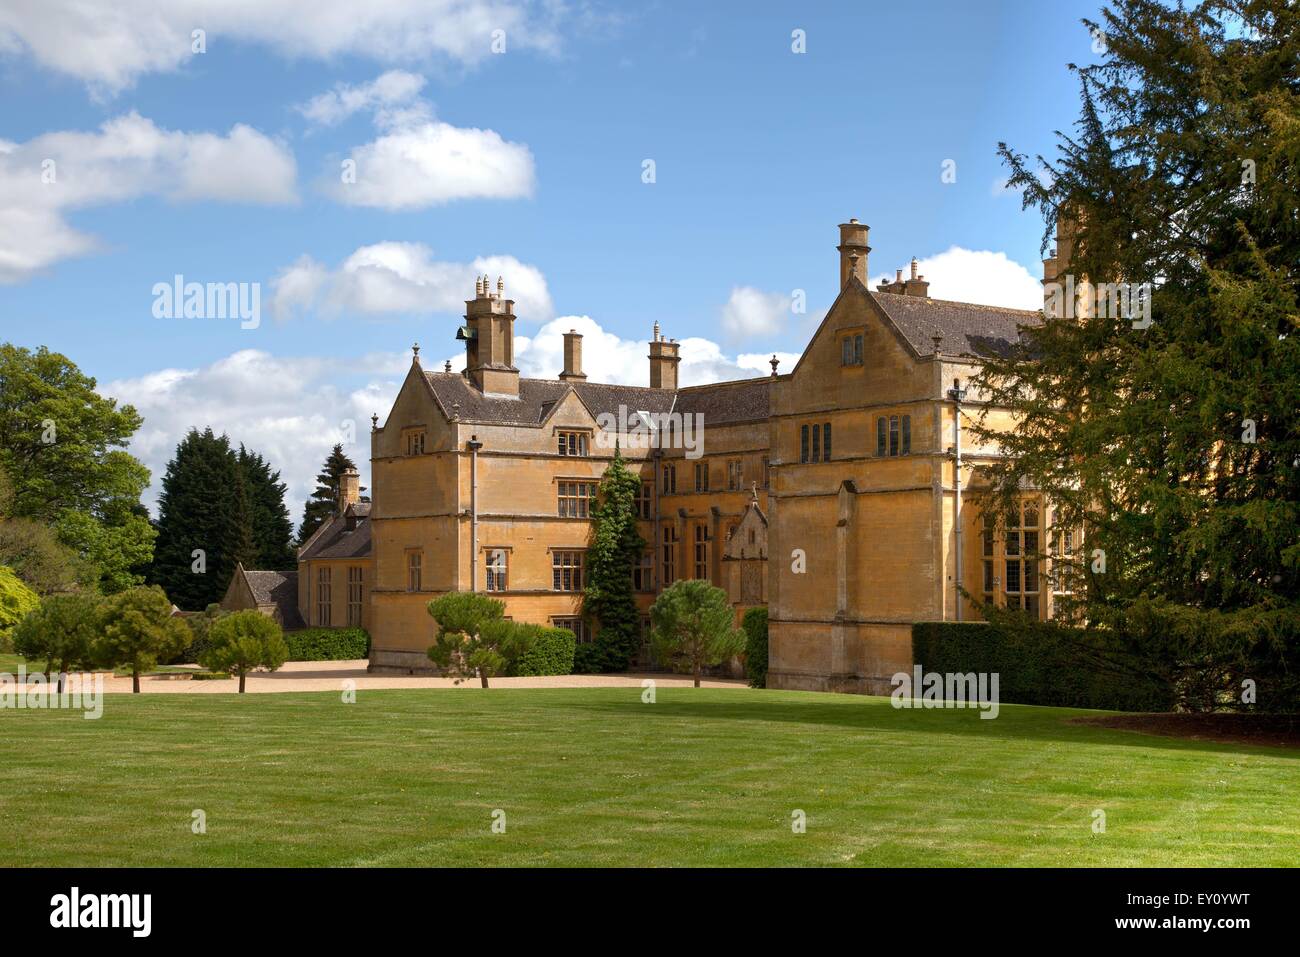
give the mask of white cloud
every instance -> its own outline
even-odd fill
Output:
[[[371,413],[387,414],[410,362],[410,352],[365,355],[355,359],[277,358],[261,350],[242,350],[209,365],[192,369],[165,369],[136,378],[119,380],[102,385],[101,392],[135,406],[144,418],[144,425],[131,441],[130,451],[151,469],[153,481],[144,501],[154,510],[167,464],[190,427],[228,434],[236,448],[240,442],[268,458],[288,486],[286,498],[295,524],[300,520],[303,503],[314,487],[314,476],[334,443],[352,441],[344,447],[362,472],[364,485],[369,485],[369,433]]]
[[[44,134],[22,144],[0,143],[0,283],[25,281],[37,270],[96,248],[97,240],[74,229],[63,218],[67,211],[155,195],[175,201],[209,200],[266,204],[295,202],[296,165],[292,154],[284,145],[247,126],[235,125],[226,136],[205,132],[168,131],[134,112],[105,121],[97,132],[63,131]]]
[[[261,45],[286,58],[328,59],[354,55],[384,63],[423,63],[437,57],[469,66],[491,55],[493,31],[504,31],[508,50],[532,49],[553,53],[559,49],[565,5],[543,0],[372,0],[250,0],[213,3],[208,0],[115,0],[111,3],[88,3],[83,0],[9,0],[0,7],[0,51],[27,50],[41,65],[86,81],[96,93],[116,93],[147,73],[173,71],[194,57],[192,31],[204,29],[209,52],[225,44],[247,42]]]
[[[418,209],[464,199],[504,199],[532,197],[536,185],[533,155],[526,145],[505,140],[491,129],[459,128],[445,122],[428,119],[423,109],[415,108],[381,117],[392,129],[375,140],[353,149],[349,157],[355,165],[355,182],[344,182],[341,175],[331,176],[331,194],[342,204],[393,210]]]
[[[543,325],[533,337],[515,336],[515,362],[525,377],[554,378],[563,369],[563,333],[573,330],[583,334],[582,363],[589,381],[645,386],[649,385],[649,340],[628,340],[606,330],[596,321],[585,315],[559,317]],[[680,341],[679,385],[686,386],[751,377],[757,374],[770,374],[770,354],[743,354],[730,359],[717,342],[699,337],[689,337]],[[799,354],[777,353],[785,373],[792,369]],[[463,368],[463,360],[458,358],[452,362],[455,369]]]
[[[1041,308],[1043,295],[1040,281],[1026,267],[1012,260],[1004,252],[979,251],[953,246],[944,252],[919,260],[918,271],[930,283],[929,294],[932,298],[1024,309]],[[880,282],[893,281],[894,275],[886,274],[872,279],[870,287],[874,290]]]
[[[554,314],[545,278],[541,271],[510,256],[481,256],[468,263],[436,261],[428,247],[420,243],[384,242],[358,248],[337,269],[331,270],[306,255],[279,273],[273,281],[269,308],[277,320],[314,310],[328,316],[344,311],[367,314],[445,312],[463,314],[465,300],[473,298],[476,277],[489,274],[494,290],[498,276],[504,279],[506,296],[515,300],[516,315],[527,321],[544,321]]]
[[[778,292],[765,292],[749,286],[733,287],[728,301],[722,309],[722,327],[728,335],[737,338],[773,335],[781,331],[786,321],[791,315],[792,300],[790,295]]]
[[[384,422],[411,362],[410,351],[378,352],[342,359],[311,357],[276,357],[262,350],[246,349],[199,368],[171,368],[103,384],[100,393],[134,405],[145,421],[130,443],[130,451],[151,469],[153,480],[143,499],[154,512],[166,465],[189,429],[210,427],[268,458],[288,487],[286,498],[296,526],[318,469],[334,443],[342,441],[361,472],[363,485],[370,486],[368,436],[372,412]],[[555,378],[562,369],[562,336],[571,328],[583,334],[583,365],[590,381],[648,386],[648,341],[623,339],[587,316],[562,316],[545,323],[533,337],[515,336],[516,363],[525,377]],[[686,386],[769,374],[768,355],[754,353],[730,358],[711,340],[694,337],[681,340],[680,384]],[[784,373],[792,369],[799,355],[779,352]],[[463,368],[463,352],[447,354],[455,371]],[[442,370],[440,359],[424,368]]]
[[[389,108],[414,101],[425,84],[424,76],[399,70],[392,70],[384,73],[371,82],[357,85],[339,84],[332,90],[315,97],[297,108],[308,120],[321,125],[334,125],[358,112]]]

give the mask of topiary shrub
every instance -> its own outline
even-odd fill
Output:
[[[750,687],[757,688],[766,688],[769,656],[768,645],[768,612],[766,607],[756,607],[746,611],[742,620],[742,626],[746,639],[745,669]]]
[[[361,628],[308,628],[283,634],[288,650],[288,661],[358,660],[369,657],[370,637],[366,630]]]
[[[565,675],[573,673],[577,648],[576,639],[572,631],[567,629],[537,626],[538,632],[529,650],[516,660],[508,673],[512,676],[530,676]]]

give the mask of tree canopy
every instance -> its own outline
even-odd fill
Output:
[[[1089,27],[1105,46],[1098,63],[1078,68],[1082,109],[1073,135],[1060,134],[1059,156],[1033,161],[1002,144],[1011,184],[1047,220],[1044,249],[1059,223],[1070,244],[1067,274],[1096,283],[1149,283],[1150,322],[1122,312],[1054,318],[1025,329],[1018,348],[987,361],[972,387],[1017,414],[1014,429],[977,422],[976,435],[1009,453],[988,469],[1004,511],[1020,489],[1036,488],[1051,502],[1056,529],[1082,529],[1087,539],[1072,575],[1075,611],[1094,625],[1115,629],[1184,685],[1212,675],[1215,703],[1240,702],[1242,681],[1259,682],[1261,707],[1300,703],[1296,656],[1300,643],[1300,238],[1300,9],[1275,2],[1209,0],[1179,9],[1149,0],[1117,0]]]

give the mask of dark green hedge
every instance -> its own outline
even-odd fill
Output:
[[[567,675],[573,673],[576,648],[576,640],[573,632],[567,629],[542,627],[531,648],[514,662],[509,672],[511,676]]]
[[[286,632],[284,638],[289,650],[287,661],[350,660],[367,658],[369,654],[370,636],[363,628],[308,628],[302,630]]]
[[[998,673],[1000,702],[1127,711],[1171,711],[1175,697],[1171,686],[1143,669],[1137,660],[1119,650],[1104,632],[1059,626],[1051,623],[1032,623],[1014,627],[978,622],[926,622],[913,625],[913,660],[927,672],[950,673]]]
[[[769,655],[768,646],[768,610],[764,607],[756,607],[746,611],[742,620],[742,626],[746,639],[745,669],[750,686],[756,688],[766,687]]]

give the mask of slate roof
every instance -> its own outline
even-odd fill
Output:
[[[675,410],[684,414],[702,414],[705,425],[718,425],[764,419],[769,416],[771,376],[763,376],[757,378],[690,387],[678,391]]]
[[[278,610],[282,626],[288,628],[302,627],[306,624],[302,620],[297,608],[298,571],[291,571],[244,570],[244,575],[257,605],[273,605]]]
[[[571,388],[595,417],[604,414],[618,415],[620,405],[630,412],[666,413],[674,411],[685,413],[702,412],[708,425],[765,418],[768,413],[769,377],[699,386],[673,391],[637,386],[520,378],[520,398],[498,398],[480,393],[465,376],[459,373],[427,372],[426,378],[444,412],[449,416],[456,411],[461,421],[509,425],[538,425],[545,421],[554,407]]]
[[[299,560],[365,558],[371,555],[371,524],[369,520],[370,503],[358,503],[349,507],[357,517],[355,528],[349,529],[346,517],[336,515],[331,517],[325,525],[308,543],[304,551],[299,554]]]
[[[933,335],[941,335],[940,353],[946,355],[1005,356],[1020,339],[1019,326],[1037,326],[1043,320],[1040,312],[949,301],[875,291],[871,296],[919,355],[930,355],[934,352]]]

